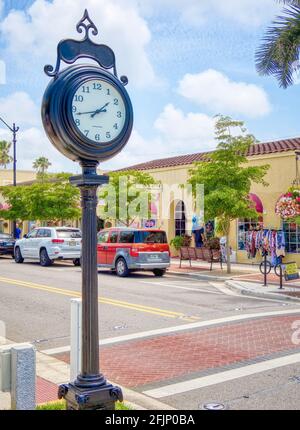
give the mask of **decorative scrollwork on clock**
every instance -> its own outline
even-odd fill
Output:
[[[86,32],[83,39],[79,41],[71,39],[62,40],[58,45],[57,50],[57,59],[55,68],[51,65],[47,65],[43,68],[46,74],[51,77],[57,78],[60,68],[61,61],[71,65],[81,58],[88,58],[97,62],[100,67],[106,70],[112,69],[116,78],[118,78],[116,67],[115,55],[112,49],[106,45],[94,43],[89,37],[90,30],[95,37],[98,33],[98,29],[90,18],[87,10],[86,9],[83,16],[76,27],[78,33]],[[120,80],[124,86],[129,82],[126,76],[121,76]]]

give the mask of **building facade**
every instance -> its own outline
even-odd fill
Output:
[[[244,263],[249,262],[248,254],[246,250],[246,234],[249,229],[260,225],[267,229],[278,230],[283,229],[286,242],[286,256],[285,261],[296,261],[300,267],[300,228],[294,223],[284,223],[275,212],[275,205],[279,198],[286,192],[296,178],[296,152],[300,150],[300,138],[296,138],[252,145],[247,155],[249,166],[259,166],[267,164],[271,166],[264,179],[269,185],[265,187],[260,184],[253,184],[250,197],[255,202],[256,208],[259,213],[259,221],[241,219],[232,222],[230,234],[231,246],[237,262]],[[151,161],[132,166],[124,170],[131,169],[144,171],[148,173],[161,183],[161,189],[159,194],[156,226],[166,230],[170,241],[175,235],[184,233],[191,234],[192,226],[191,215],[187,213],[186,207],[191,205],[191,201],[183,201],[170,195],[170,188],[176,184],[186,184],[189,176],[188,172],[195,162],[203,160],[203,156],[208,153],[198,153]],[[261,261],[261,257],[259,254],[250,261],[255,262]],[[164,190],[168,190],[167,195]]]

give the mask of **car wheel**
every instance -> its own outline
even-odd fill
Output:
[[[73,262],[74,266],[81,266],[81,262],[80,258],[76,258],[78,259],[74,259]]]
[[[129,270],[127,266],[126,261],[125,262],[124,258],[119,258],[116,263],[116,272],[119,277],[124,277],[128,276],[129,272]]]
[[[14,256],[15,262],[19,264],[22,263],[23,263],[24,259],[22,256],[21,252],[19,247],[18,246],[15,250]]]
[[[164,276],[164,275],[166,271],[165,269],[154,269],[153,272],[156,277],[160,277]]]
[[[44,267],[49,266],[53,263],[53,260],[50,259],[48,255],[47,251],[44,247],[40,252],[40,265]]]

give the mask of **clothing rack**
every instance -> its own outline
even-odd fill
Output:
[[[262,257],[266,255],[270,256],[272,260],[272,264],[277,264],[280,259],[285,256],[285,237],[284,233],[282,229],[269,229],[261,227],[247,231],[246,238],[246,248],[249,259],[253,259],[256,257],[257,253],[261,253]]]

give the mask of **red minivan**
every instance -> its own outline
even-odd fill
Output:
[[[163,276],[170,265],[170,251],[165,231],[157,229],[142,229],[124,228],[113,228],[101,230],[98,234],[97,257],[97,263],[99,268],[109,268],[115,270],[118,276],[125,277],[132,271],[138,271],[143,270],[152,271],[155,276]]]

